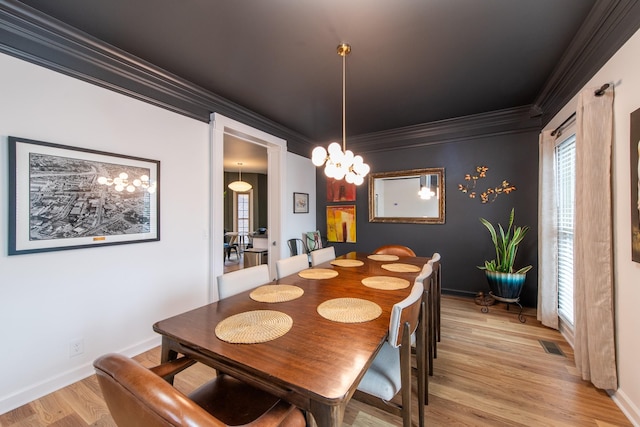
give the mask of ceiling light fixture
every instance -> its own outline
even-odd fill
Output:
[[[325,176],[339,180],[345,179],[349,183],[359,185],[364,182],[364,178],[370,170],[369,166],[363,162],[363,158],[359,155],[355,156],[351,150],[346,150],[346,92],[345,88],[346,84],[346,57],[351,51],[350,45],[342,43],[337,48],[337,52],[343,59],[343,67],[342,78],[343,82],[342,100],[342,149],[337,142],[333,142],[329,145],[327,150],[321,146],[314,148],[312,155],[312,163],[316,166],[320,166],[325,165]]]
[[[228,189],[229,187],[232,191],[239,192],[245,192],[249,191],[252,187],[252,185],[247,182],[242,181],[241,174],[241,167],[244,163],[238,162],[239,170],[239,179],[228,184]]]

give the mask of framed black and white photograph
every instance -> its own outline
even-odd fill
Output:
[[[301,193],[293,192],[293,213],[309,213],[309,195],[306,193]]]
[[[8,255],[14,255],[121,244],[160,241],[159,216],[159,191],[160,161],[153,160],[9,136],[9,240]]]

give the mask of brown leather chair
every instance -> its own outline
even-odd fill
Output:
[[[97,359],[94,363],[99,384],[108,407],[114,420],[119,427],[136,426],[154,427],[159,426],[227,426],[242,425],[260,427],[274,426],[291,427],[304,427],[306,423],[304,416],[300,410],[274,396],[250,386],[227,375],[219,375],[187,396],[176,389],[162,378],[169,378],[195,362],[187,358],[183,358],[148,369],[132,359],[118,354],[107,354]]]
[[[376,254],[389,255],[406,256],[410,256],[415,257],[416,255],[414,251],[408,247],[401,245],[384,245],[376,249],[373,253]]]

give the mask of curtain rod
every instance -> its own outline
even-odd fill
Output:
[[[573,112],[569,117],[558,126],[555,130],[551,132],[551,136],[555,136],[557,133],[559,137],[561,133],[562,132],[559,132],[563,126],[569,122],[576,114],[576,112]],[[610,86],[607,82],[606,84],[602,85],[600,89],[597,89],[594,93],[594,95],[598,97],[602,96],[609,87]]]

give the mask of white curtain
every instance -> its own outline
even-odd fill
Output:
[[[540,134],[539,149],[539,192],[538,215],[538,265],[538,297],[537,318],[545,326],[558,329],[559,325],[558,313],[557,254],[556,205],[555,182],[555,162],[554,158],[556,138],[551,135],[552,130],[548,130]]]
[[[606,91],[602,96],[594,96],[594,88],[579,93],[576,115],[576,167],[574,257],[574,291],[575,337],[574,350],[576,366],[585,380],[589,380],[599,389],[617,390],[613,294],[612,229],[611,155],[613,131],[613,90]]]

